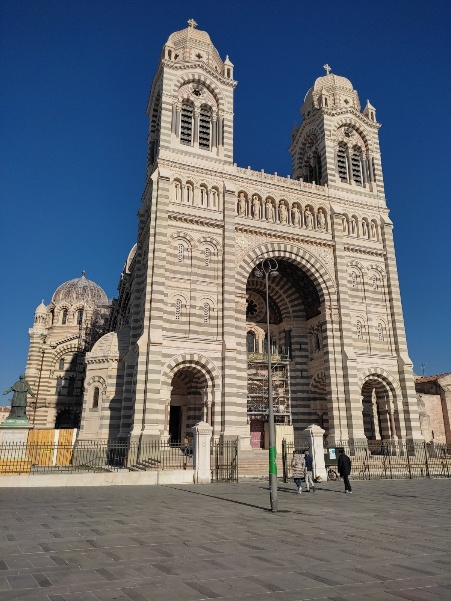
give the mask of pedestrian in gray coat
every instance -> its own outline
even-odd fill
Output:
[[[292,459],[291,463],[292,473],[293,479],[300,495],[302,493],[302,489],[301,480],[305,475],[305,460],[303,456],[299,454],[296,450],[294,450]]]

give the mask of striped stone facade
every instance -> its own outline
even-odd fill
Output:
[[[295,441],[309,424],[320,424],[331,441],[378,439],[403,440],[421,438],[411,363],[407,351],[389,212],[385,200],[375,110],[368,102],[362,113],[358,97],[349,80],[329,73],[317,79],[302,105],[303,124],[292,132],[293,178],[238,167],[233,161],[233,63],[221,60],[208,35],[191,26],[170,36],[165,46],[152,85],[147,112],[150,120],[147,180],[140,210],[137,243],[126,260],[111,318],[112,331],[87,354],[81,438],[158,437],[180,440],[198,420],[209,422],[215,437],[239,437],[242,448],[261,445],[268,411],[265,407],[266,310],[270,315],[270,349],[275,367],[276,422],[285,428],[293,425]],[[269,280],[269,307],[266,307],[265,283],[254,270],[263,260],[277,259],[279,274]],[[101,386],[101,400],[94,402],[93,386]]]

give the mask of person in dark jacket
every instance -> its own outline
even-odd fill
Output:
[[[343,449],[340,449],[339,453],[338,464],[338,470],[339,474],[343,479],[345,487],[345,493],[352,493],[352,489],[349,480],[349,476],[351,472],[351,461],[349,457],[345,454]]]
[[[306,450],[304,455],[305,467],[305,474],[306,492],[310,492],[310,486],[313,492],[315,492],[315,488],[313,480],[313,459],[308,450]]]

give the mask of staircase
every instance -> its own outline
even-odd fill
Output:
[[[239,451],[238,464],[238,472],[239,480],[250,479],[267,478],[269,470],[269,455],[268,450],[256,449],[249,451]],[[277,454],[277,473],[279,479],[283,476],[282,458],[282,454]]]

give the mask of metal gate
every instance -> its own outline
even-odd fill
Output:
[[[218,441],[212,440],[211,445],[211,462],[212,482],[238,482],[238,439],[234,440],[222,440]]]

